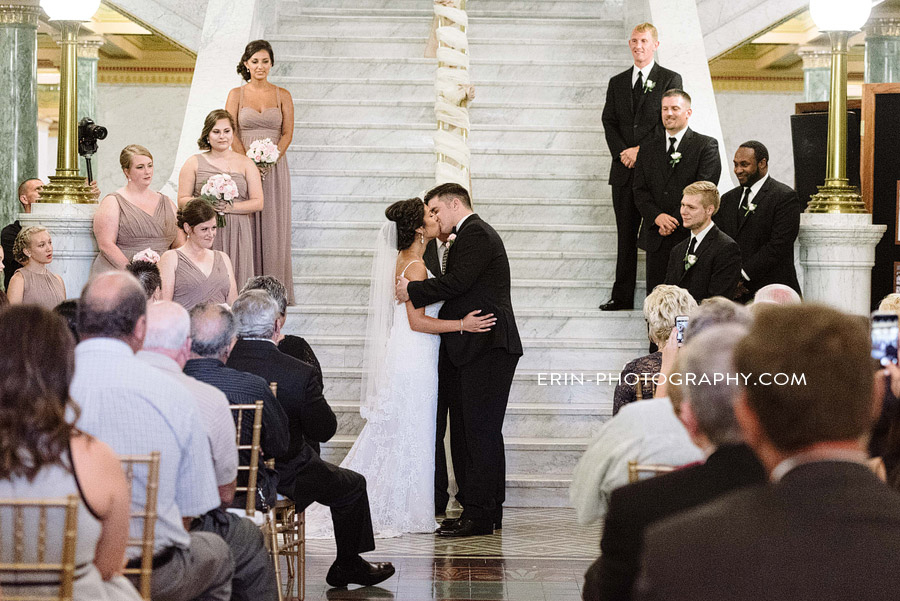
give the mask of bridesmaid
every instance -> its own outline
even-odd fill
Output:
[[[150,248],[160,255],[172,246],[180,246],[184,239],[178,237],[174,203],[166,196],[150,189],[154,171],[152,154],[144,147],[136,144],[127,146],[120,152],[120,165],[127,180],[126,185],[102,200],[94,216],[93,231],[100,251],[91,268],[91,275],[115,269],[125,269],[136,252]]]
[[[217,234],[216,212],[204,199],[192,199],[179,211],[179,226],[186,235],[187,241],[181,248],[165,252],[158,263],[162,280],[161,295],[162,300],[173,300],[189,310],[199,303],[209,302],[230,304],[237,298],[237,288],[231,262],[224,252],[211,250]]]
[[[223,203],[223,210],[227,215],[227,224],[215,237],[214,248],[225,252],[232,261],[236,280],[242,284],[255,275],[252,221],[253,214],[262,210],[264,204],[260,173],[251,159],[232,150],[235,123],[230,113],[222,108],[211,112],[206,118],[198,146],[207,152],[194,155],[186,161],[179,174],[178,203],[181,208],[192,199],[200,196],[203,185],[214,175],[224,173],[229,174],[238,186],[239,195],[230,206]]]
[[[52,262],[53,250],[51,237],[46,228],[35,226],[23,228],[16,237],[13,249],[14,257],[23,267],[17,270],[10,280],[8,295],[10,304],[34,304],[51,310],[66,298],[65,286],[61,277],[49,271],[46,267]]]
[[[247,45],[236,70],[248,84],[230,90],[225,108],[237,119],[237,135],[232,146],[237,153],[244,154],[254,140],[269,138],[278,146],[280,157],[263,181],[263,192],[266,202],[265,207],[253,220],[254,245],[256,249],[255,266],[257,275],[272,275],[285,284],[289,304],[294,302],[291,253],[291,183],[287,157],[287,152],[292,140],[294,127],[294,105],[290,92],[269,82],[268,77],[274,62],[274,55],[270,44],[264,40],[255,40]]]

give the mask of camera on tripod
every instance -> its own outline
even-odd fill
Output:
[[[106,138],[108,134],[108,129],[97,124],[89,117],[85,117],[78,124],[78,154],[86,159],[88,181],[92,183],[93,177],[91,163],[91,158],[98,150],[98,141]]]

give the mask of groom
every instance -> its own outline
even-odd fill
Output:
[[[396,296],[402,303],[410,299],[416,308],[446,300],[439,314],[440,319],[457,320],[474,310],[496,315],[497,323],[490,332],[477,334],[447,333],[441,335],[439,362],[439,404],[445,401],[450,410],[451,439],[454,443],[454,469],[461,493],[458,497],[464,508],[459,520],[445,520],[438,535],[455,537],[492,534],[495,526],[501,528],[502,504],[505,499],[505,457],[502,427],[510,389],[518,360],[523,353],[510,298],[510,268],[503,242],[494,229],[473,213],[469,194],[465,188],[455,183],[446,183],[426,193],[427,206],[445,234],[451,234],[452,243],[448,251],[446,270],[443,276],[423,281],[412,282],[400,277],[396,287]],[[456,448],[463,457],[457,458]]]

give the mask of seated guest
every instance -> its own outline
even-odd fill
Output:
[[[91,268],[91,275],[114,269],[125,269],[135,254],[149,247],[158,254],[182,243],[176,223],[176,207],[173,201],[161,193],[150,189],[154,172],[153,157],[145,147],[133,144],[122,149],[119,159],[121,169],[127,180],[126,185],[106,197],[100,203],[93,218],[93,232],[100,251]]]
[[[76,348],[76,369],[71,389],[72,397],[83,409],[78,428],[106,442],[119,454],[149,454],[154,451],[161,452],[151,594],[155,601],[178,601],[196,599],[229,601],[232,593],[233,560],[228,545],[217,535],[205,532],[186,532],[186,523],[220,505],[208,439],[198,415],[194,399],[182,385],[136,358],[133,354],[141,349],[146,331],[146,299],[143,289],[133,276],[123,271],[111,271],[93,277],[84,288],[79,302],[77,324],[82,341]],[[145,499],[145,481],[136,477],[132,487],[132,509],[143,510]],[[129,566],[138,566],[138,549],[128,548]],[[132,538],[142,538],[140,527],[132,531]]]
[[[257,485],[267,506],[275,506],[278,475],[264,464],[265,459],[281,457],[287,452],[289,442],[288,419],[282,407],[271,393],[268,381],[257,376],[226,367],[225,365],[234,342],[235,330],[235,319],[230,309],[218,304],[205,303],[195,306],[190,313],[190,327],[191,347],[190,358],[183,368],[186,375],[213,386],[223,392],[230,404],[252,404],[259,400],[264,400],[261,437],[262,454],[260,458]],[[252,422],[245,420],[243,424],[242,440],[250,441],[252,434]],[[233,501],[233,506],[242,508],[247,504],[242,494]],[[250,451],[242,451],[242,463],[248,464]]]
[[[712,296],[733,297],[740,277],[741,254],[738,245],[712,222],[712,216],[719,210],[719,191],[714,183],[702,181],[691,184],[684,189],[681,204],[681,215],[684,226],[690,230],[690,236],[675,246],[670,253],[665,283],[685,287],[698,303]]]
[[[784,305],[793,304],[798,304],[802,302],[800,295],[791,287],[783,284],[770,284],[760,288],[755,294],[753,300],[753,304],[762,303],[771,303]]]
[[[147,312],[147,332],[142,350],[138,352],[137,357],[182,384],[192,395],[209,440],[216,480],[222,505],[204,514],[192,524],[191,531],[211,532],[219,535],[229,544],[234,560],[235,570],[232,585],[232,599],[277,601],[278,593],[273,564],[266,549],[263,535],[259,527],[250,520],[239,517],[225,510],[234,500],[238,462],[238,454],[235,437],[235,427],[227,398],[218,389],[184,374],[182,370],[189,357],[191,347],[189,314],[182,306],[170,301],[162,301],[149,304]]]
[[[898,387],[896,382],[898,369],[894,366],[888,364],[887,371],[894,376],[882,373],[876,376],[884,380],[884,392],[880,415],[872,429],[869,444],[869,452],[872,459],[870,463],[875,471],[885,480],[900,489],[900,400],[893,389]],[[900,294],[892,293],[884,297],[879,304],[878,311],[897,313],[900,316]]]
[[[736,372],[749,379],[734,408],[745,440],[766,468],[771,484],[749,487],[697,509],[683,513],[649,527],[645,539],[642,570],[635,587],[635,598],[677,601],[792,599],[883,601],[896,599],[900,584],[900,496],[883,484],[867,467],[864,442],[881,394],[874,388],[868,328],[857,318],[822,305],[798,305],[764,308],[758,312],[747,336],[738,343],[734,355]],[[778,378],[771,374],[785,374],[790,378],[804,376],[804,383],[775,384]]]
[[[716,374],[735,374],[732,358],[734,346],[748,331],[743,325],[717,325],[690,339],[678,355],[675,373],[680,375],[678,388],[682,394],[679,416],[695,443],[707,457],[704,463],[619,488],[612,492],[600,545],[602,556],[587,570],[583,595],[585,601],[604,600],[628,600],[640,567],[642,534],[649,525],[666,517],[702,504],[740,487],[765,482],[765,472],[751,450],[745,445],[733,411],[733,405],[740,390],[737,382],[716,385],[691,383],[683,379],[684,374],[694,374],[699,378],[704,375],[712,381]]]
[[[49,271],[47,267],[53,260],[53,249],[51,237],[45,227],[32,226],[23,229],[17,237],[14,246],[14,254],[17,261],[23,265],[11,278],[8,291],[10,304],[36,304],[51,310],[66,298],[65,286],[61,277]]]
[[[200,303],[232,303],[237,295],[234,273],[230,259],[223,251],[212,250],[213,242],[217,235],[216,212],[209,203],[201,199],[194,199],[187,203],[178,213],[178,225],[188,237],[182,248],[167,251],[160,257],[159,268],[162,279],[162,299],[175,301],[189,310]]]
[[[278,383],[277,402],[283,407],[291,422],[291,443],[287,453],[277,458],[276,464],[279,475],[279,492],[295,501],[299,512],[315,501],[331,508],[338,557],[327,573],[326,580],[330,586],[341,587],[349,584],[374,585],[392,576],[395,568],[389,563],[369,563],[359,555],[375,548],[365,477],[358,473],[326,463],[307,445],[307,440],[326,442],[335,434],[337,422],[323,395],[321,376],[315,368],[280,352],[275,345],[280,333],[281,318],[279,306],[268,294],[260,290],[253,290],[240,295],[233,306],[238,325],[238,339],[227,365],[261,376],[265,381]]]
[[[650,342],[660,347],[666,343],[672,330],[675,326],[675,317],[682,315],[690,315],[697,307],[697,303],[685,289],[668,285],[659,285],[644,299],[643,312],[647,325]],[[661,352],[657,351],[633,360],[625,365],[620,375],[619,382],[615,389],[613,401],[613,415],[616,415],[623,406],[638,399],[638,391],[641,399],[653,399],[655,388],[652,376],[660,372]]]
[[[136,260],[128,264],[126,270],[136,277],[141,284],[145,291],[148,301],[157,301],[162,300],[161,286],[162,284],[160,271],[155,262],[144,260]]]
[[[739,245],[742,259],[739,301],[745,302],[762,287],[775,283],[786,285],[799,294],[800,289],[794,264],[794,244],[799,232],[802,207],[796,192],[788,186],[775,180],[768,175],[769,152],[759,141],[746,141],[736,151],[734,157],[734,172],[740,185],[722,196],[720,209],[714,216],[715,224]]]
[[[15,352],[0,353],[0,368],[4,374],[0,389],[0,441],[0,497],[23,499],[56,498],[75,495],[80,498],[77,518],[76,571],[72,598],[78,601],[139,601],[140,597],[131,583],[121,575],[128,535],[130,496],[128,486],[116,455],[106,444],[80,431],[76,426],[78,410],[68,394],[74,370],[74,341],[60,317],[41,307],[23,306],[9,309],[0,314],[0,345]],[[41,584],[22,585],[30,580],[27,574],[19,574],[12,580],[2,582],[5,594],[56,598],[60,583],[46,582],[47,575],[39,575]],[[59,561],[61,547],[55,545],[65,528],[62,512],[49,511],[48,516],[48,561]],[[0,543],[4,557],[13,557],[12,512],[4,515],[4,522],[11,525]],[[34,543],[38,533],[26,533],[25,560],[37,560]]]
[[[67,299],[57,305],[53,310],[64,319],[69,329],[73,336],[76,344],[81,341],[77,331],[77,315],[78,299]]]

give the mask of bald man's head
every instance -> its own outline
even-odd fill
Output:
[[[78,308],[77,323],[77,330],[82,339],[98,337],[114,338],[132,342],[136,334],[143,341],[143,323],[147,308],[143,289],[135,277],[124,271],[110,271],[91,278],[83,289]]]
[[[194,307],[190,312],[191,351],[195,355],[205,358],[216,358],[224,360],[230,350],[233,343],[236,331],[236,322],[233,314],[227,306],[211,303],[203,303]]]
[[[176,351],[182,347],[190,335],[190,318],[186,309],[174,301],[157,301],[149,304],[147,310],[147,332],[144,342],[144,349],[158,349]]]

